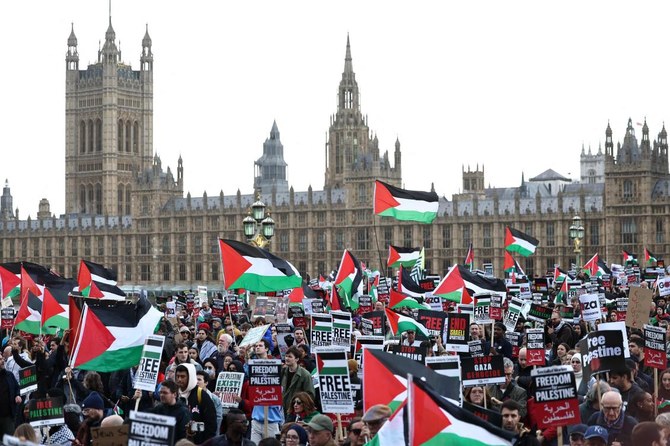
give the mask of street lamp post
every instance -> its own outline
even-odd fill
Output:
[[[256,201],[252,204],[248,215],[243,220],[243,228],[245,236],[250,244],[260,248],[264,248],[268,246],[274,234],[275,221],[270,216],[269,210],[266,218],[266,205],[260,199],[260,192],[256,196]]]
[[[581,248],[581,242],[584,237],[584,228],[582,224],[581,218],[578,216],[574,216],[572,220],[572,224],[569,228],[569,238],[573,240],[574,252],[576,256],[577,269],[579,270],[581,268],[581,264],[580,257],[582,249]]]

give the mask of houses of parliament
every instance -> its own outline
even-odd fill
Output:
[[[338,265],[345,247],[373,269],[383,269],[389,245],[425,247],[427,270],[442,275],[453,263],[462,262],[472,242],[477,266],[493,263],[494,273],[501,277],[505,226],[512,226],[541,240],[535,255],[518,261],[528,274],[541,275],[558,263],[567,269],[577,258],[567,231],[575,215],[580,216],[586,233],[582,245],[582,263],[597,251],[606,261],[620,263],[622,249],[640,254],[644,246],[660,257],[668,251],[670,196],[667,131],[663,127],[653,141],[645,121],[639,141],[629,119],[621,142],[616,143],[610,123],[606,126],[604,147],[580,151],[580,180],[571,180],[550,169],[528,179],[523,176],[515,187],[485,188],[485,166],[462,168],[462,191],[448,199],[442,195],[437,219],[429,225],[397,221],[372,215],[373,187],[375,178],[402,187],[401,143],[396,140],[391,154],[382,150],[363,116],[348,36],[335,113],[330,118],[323,189],[296,191],[288,184],[279,127],[273,122],[254,170],[252,194],[184,195],[184,178],[189,160],[178,159],[175,174],[153,151],[153,45],[148,29],[142,40],[139,71],[121,60],[111,19],[96,62],[80,68],[74,27],[67,41],[66,78],[65,215],[53,216],[47,199],[41,199],[36,219],[18,219],[7,182],[0,200],[0,262],[25,260],[47,265],[64,276],[76,277],[81,258],[100,263],[118,272],[119,284],[128,289],[135,287],[161,292],[205,285],[212,291],[222,289],[222,270],[217,240],[221,238],[244,240],[242,222],[257,196],[268,205],[277,227],[269,249],[293,263],[303,275],[327,274]]]

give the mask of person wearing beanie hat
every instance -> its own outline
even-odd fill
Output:
[[[511,360],[513,351],[511,343],[505,338],[506,326],[501,322],[497,322],[494,324],[493,349],[494,353],[508,358]]]
[[[92,444],[91,428],[99,427],[104,416],[104,402],[99,392],[93,391],[85,398],[81,405],[84,419],[77,432],[73,445],[78,446],[88,446]]]
[[[291,424],[288,428],[285,433],[285,442],[286,446],[304,446],[307,444],[308,438],[307,432],[300,425],[296,424]]]

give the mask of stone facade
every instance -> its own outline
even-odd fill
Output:
[[[275,122],[251,180],[277,223],[270,249],[293,263],[304,274],[328,273],[339,264],[343,249],[351,249],[359,259],[376,269],[386,261],[388,244],[426,247],[426,268],[441,275],[453,264],[464,260],[470,241],[474,245],[476,266],[492,262],[498,275],[502,269],[504,230],[508,224],[541,240],[535,256],[518,260],[527,273],[541,274],[558,264],[567,267],[576,260],[567,232],[574,215],[581,216],[585,229],[582,260],[598,251],[608,262],[619,262],[621,249],[641,253],[644,245],[659,256],[667,251],[670,180],[668,173],[667,135],[664,128],[652,146],[645,123],[639,148],[630,121],[623,142],[615,154],[611,128],[607,125],[605,154],[582,156],[582,164],[597,173],[583,174],[580,182],[571,181],[550,169],[512,188],[485,188],[484,166],[463,170],[463,192],[440,200],[438,219],[430,226],[372,216],[374,178],[401,186],[401,144],[396,139],[392,161],[387,151],[380,155],[380,141],[370,130],[360,108],[359,93],[352,62],[350,41],[347,37],[345,64],[339,88],[337,111],[330,119],[323,190],[294,191],[288,184],[279,131]],[[141,70],[137,71],[122,63],[111,22],[97,63],[79,71],[76,36],[71,32],[66,59],[66,215],[52,216],[47,200],[40,201],[38,218],[21,220],[14,208],[8,183],[4,186],[0,209],[0,262],[26,260],[48,265],[64,275],[76,277],[80,259],[89,259],[117,270],[122,286],[164,290],[188,289],[203,284],[214,290],[221,289],[222,277],[217,240],[223,238],[243,240],[242,221],[255,198],[254,194],[183,195],[184,161],[179,158],[176,178],[153,153],[152,104],[153,58],[148,31],[142,42]],[[595,165],[599,162],[603,167],[602,180]],[[603,158],[596,162],[587,156]]]

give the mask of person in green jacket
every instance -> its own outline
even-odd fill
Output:
[[[283,394],[283,406],[285,418],[287,416],[295,395],[300,392],[304,392],[308,393],[313,401],[315,393],[311,374],[305,369],[299,366],[298,362],[301,356],[300,351],[295,347],[290,347],[285,354],[285,366],[282,370],[281,383]]]

